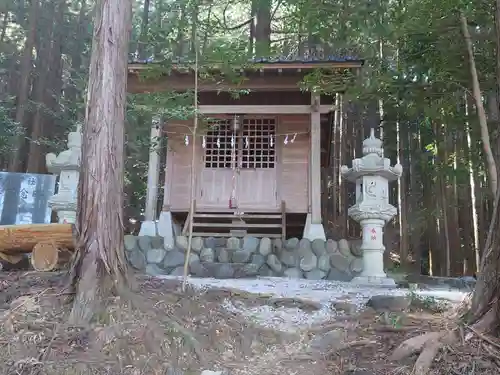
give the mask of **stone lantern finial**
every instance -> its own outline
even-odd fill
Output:
[[[368,155],[369,154],[377,154],[378,156],[382,156],[383,154],[383,143],[379,138],[375,137],[375,129],[371,127],[370,132],[370,136],[366,139],[363,142],[363,147],[362,151],[364,156]]]

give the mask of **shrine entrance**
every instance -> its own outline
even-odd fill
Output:
[[[231,120],[219,120],[212,124],[203,141],[204,150],[199,193],[196,205],[201,208],[226,210],[231,209],[273,210],[278,208],[278,202],[276,182],[276,144],[275,140],[277,123],[276,118],[252,118],[244,119],[242,126],[235,130]]]

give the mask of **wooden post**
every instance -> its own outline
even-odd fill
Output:
[[[320,118],[321,114],[319,110],[320,106],[320,96],[312,92],[311,97],[311,131],[310,138],[311,142],[310,147],[310,183],[311,205],[311,224],[322,224],[321,211],[321,139],[320,141],[321,133],[321,127]]]
[[[159,175],[159,167],[160,163],[159,156],[161,131],[162,127],[158,124],[151,127],[151,143],[148,166],[148,174],[147,191],[145,213],[145,221],[155,221],[156,219],[157,196]]]

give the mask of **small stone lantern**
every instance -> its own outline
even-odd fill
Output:
[[[356,204],[348,209],[348,215],[362,226],[362,242],[361,249],[363,253],[363,270],[361,274],[353,279],[353,283],[392,286],[396,285],[393,279],[388,278],[384,271],[383,256],[385,249],[383,242],[383,228],[397,213],[397,208],[389,204],[388,186],[390,181],[396,181],[402,176],[402,167],[399,163],[392,167],[388,158],[384,158],[382,141],[375,137],[375,131],[371,128],[370,137],[363,141],[363,157],[354,159],[350,169],[345,165],[341,167],[341,174],[346,180],[356,183]]]
[[[55,174],[59,174],[59,185],[57,194],[51,197],[48,202],[51,209],[57,213],[59,223],[76,223],[77,197],[81,156],[81,145],[82,137],[80,127],[75,131],[68,134],[67,150],[63,151],[57,155],[50,153],[46,155],[46,164],[49,172]]]

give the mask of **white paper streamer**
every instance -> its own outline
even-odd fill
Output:
[[[185,139],[185,144],[186,146],[189,145],[189,138],[186,134]]]

